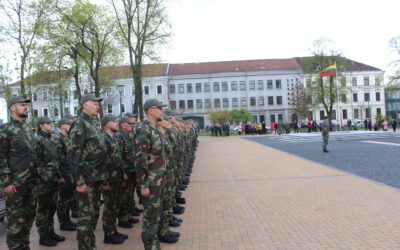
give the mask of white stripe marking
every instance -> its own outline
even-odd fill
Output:
[[[362,142],[375,144],[388,145],[392,146],[396,146],[400,147],[400,144],[396,143],[383,142],[375,141],[362,141]]]

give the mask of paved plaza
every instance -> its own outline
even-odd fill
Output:
[[[322,154],[320,142],[296,143],[276,140],[271,137],[234,137],[201,137],[194,169],[189,187],[184,193],[187,201],[186,211],[181,217],[185,221],[178,230],[181,234],[181,239],[177,244],[171,245],[162,244],[162,249],[202,250],[269,249],[400,249],[400,191],[392,185],[363,177],[347,171],[351,166],[336,169],[337,157],[351,155],[359,160],[378,158],[384,160],[390,155],[394,159],[392,163],[400,169],[397,158],[399,147],[388,144],[362,143],[361,141],[332,142],[329,147],[332,153]],[[131,230],[119,230],[129,234],[129,240],[120,246],[104,245],[100,222],[96,232],[98,249],[143,249],[140,237],[140,224]],[[61,233],[67,237],[67,242],[61,243],[54,249],[76,249],[75,233]],[[44,247],[38,247],[37,229],[33,228],[31,249],[49,249]],[[4,227],[0,222],[0,249],[6,249]],[[373,166],[368,165],[366,172],[371,171],[378,175],[382,175],[378,170],[387,167],[383,164]],[[349,148],[362,148],[351,152]],[[375,151],[377,155],[371,155],[370,150]],[[318,155],[312,159],[307,155],[314,155]],[[354,167],[357,167],[356,161],[352,161]],[[392,175],[400,172],[393,170]],[[396,144],[397,141],[386,142]],[[359,152],[366,152],[358,156]]]

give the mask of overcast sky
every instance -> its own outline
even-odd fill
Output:
[[[400,36],[399,21],[400,1],[396,0],[375,1],[371,0],[342,0],[330,1],[308,0],[174,0],[167,0],[168,13],[172,28],[173,36],[169,48],[162,53],[164,61],[174,63],[214,61],[279,58],[288,58],[298,56],[307,56],[314,40],[323,37],[330,39],[337,44],[343,55],[353,60],[358,61],[387,71],[389,62],[394,61],[395,55],[389,48],[389,39],[395,36]]]

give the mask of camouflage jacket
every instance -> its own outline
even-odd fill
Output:
[[[37,181],[37,157],[34,134],[30,127],[24,122],[17,121],[11,118],[10,122],[5,124],[0,127],[0,187],[6,187],[10,185],[20,186],[27,182],[33,181]]]
[[[324,134],[328,134],[330,130],[330,127],[329,122],[326,118],[323,122],[322,127],[322,133]]]
[[[174,153],[174,147],[173,132],[169,129],[167,129],[165,134],[164,137],[165,158],[166,162],[166,171],[169,173],[173,173],[175,167],[176,161]]]
[[[37,147],[38,165],[37,172],[38,170],[39,179],[44,182],[56,182],[61,176],[56,145],[55,145],[50,133],[46,133],[39,130],[38,134],[36,138]]]
[[[135,160],[136,160],[137,178],[138,183],[142,188],[152,186],[162,186],[164,183],[164,179],[166,168],[164,157],[164,149],[161,134],[156,127],[151,124],[148,120],[145,120],[141,127],[137,128],[137,132],[135,148],[136,155]]]
[[[115,136],[111,137],[108,133],[103,133],[104,135],[106,148],[107,150],[107,155],[106,166],[108,173],[108,183],[115,183],[122,182],[123,180],[123,173],[124,175],[122,161],[120,151],[116,139],[115,141]]]
[[[68,144],[68,137],[63,135],[64,134],[60,133],[53,136],[53,139],[56,144],[58,157],[59,162],[60,170],[62,177],[70,179],[72,178],[72,171],[70,159],[68,156],[67,146]]]
[[[107,157],[103,134],[97,128],[93,118],[91,118],[85,114],[82,114],[79,118],[72,123],[69,134],[68,149],[68,155],[70,157],[74,180],[78,186],[88,183],[101,182],[105,183],[108,178],[107,170],[105,165]]]
[[[134,148],[136,143],[132,140],[132,136],[129,134],[120,131],[115,134],[118,144],[119,147],[122,160],[124,172],[129,173],[134,173],[135,171],[135,152]]]

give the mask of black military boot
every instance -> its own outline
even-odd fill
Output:
[[[179,207],[175,206],[174,208],[173,206],[173,214],[183,214],[184,212],[184,208],[183,207]]]
[[[42,245],[50,247],[55,246],[57,245],[57,241],[53,240],[50,236],[44,236],[46,237],[41,237],[39,241],[39,244]]]
[[[176,232],[168,230],[167,233],[168,234],[172,235],[171,236],[179,238],[180,237],[180,233],[178,232]]]
[[[57,242],[61,242],[65,241],[65,237],[57,234],[54,232],[53,232],[49,234],[50,238],[56,241]]]
[[[128,221],[129,223],[134,224],[138,223],[139,221],[139,219],[135,218],[130,218]]]
[[[128,221],[123,221],[125,222],[119,222],[118,225],[119,227],[126,228],[132,228],[133,226],[133,224]]]
[[[130,213],[132,216],[139,216],[142,214],[136,211],[137,210],[132,209]]]
[[[139,213],[142,213],[144,210],[137,207],[132,208],[135,209],[133,210]]]
[[[126,239],[128,239],[128,235],[126,234],[119,233],[117,230],[114,234],[116,236],[125,240]]]
[[[114,234],[113,235],[107,236],[104,237],[104,241],[103,242],[107,244],[120,244],[124,242],[124,239],[119,237]]]
[[[171,227],[178,227],[182,224],[181,223],[175,220],[172,219],[170,220],[168,225]]]
[[[177,242],[179,238],[177,237],[173,237],[173,236],[169,234],[165,234],[164,236],[159,236],[159,241],[165,243],[173,243]]]
[[[177,199],[176,197],[176,202],[177,204],[181,204],[181,205],[186,203],[185,199],[180,197],[178,197]]]
[[[71,225],[76,227],[77,225],[77,223],[76,223],[71,220],[70,220],[67,222]]]
[[[76,231],[76,226],[73,225],[67,222],[60,225],[60,230],[65,231]]]
[[[184,221],[182,219],[175,216],[172,216],[172,219],[177,221],[181,223]]]

